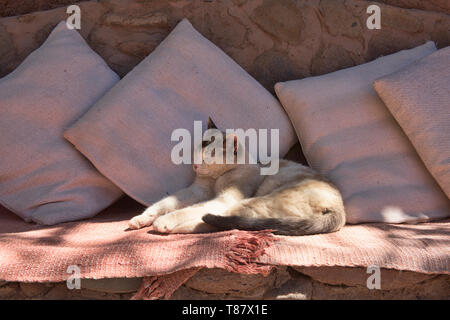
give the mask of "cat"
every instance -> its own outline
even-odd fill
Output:
[[[233,229],[250,230],[259,230],[272,229],[274,234],[297,236],[333,232],[339,230],[345,223],[345,212],[342,197],[338,189],[326,179],[310,168],[289,160],[280,160],[278,174],[264,176],[260,174],[261,164],[238,164],[237,162],[229,164],[217,164],[212,157],[208,162],[205,150],[209,143],[203,142],[202,149],[203,163],[192,165],[197,176],[191,186],[161,200],[152,205],[139,215],[129,220],[129,229],[137,229],[152,225],[155,230],[162,233],[199,233]],[[223,133],[223,149],[219,149],[224,158],[227,141],[234,147],[235,161],[239,142],[236,136]],[[209,118],[208,129],[218,129]]]

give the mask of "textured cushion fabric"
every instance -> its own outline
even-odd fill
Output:
[[[374,83],[375,89],[412,143],[424,163],[448,197],[450,199],[450,47],[446,47],[397,72],[377,80]]]
[[[340,189],[343,195],[349,223],[378,222],[390,222],[394,223],[413,222],[444,217],[449,215],[450,211],[448,200],[423,164],[407,138],[373,88],[372,83],[376,79],[400,69],[429,54],[436,50],[434,43],[429,42],[421,46],[380,58],[365,64],[324,75],[276,84],[276,92],[292,121],[309,164],[315,169],[329,177]]]
[[[166,195],[186,186],[193,180],[194,175],[191,165],[185,164],[175,165],[171,159],[171,150],[179,141],[170,141],[174,129],[183,128],[192,132],[195,119],[206,123],[209,115],[221,130],[234,128],[279,129],[280,143],[280,156],[284,155],[297,140],[294,130],[285,112],[277,100],[244,70],[221,50],[195,30],[186,19],[181,21],[160,45],[155,50],[127,75],[75,124],[65,132],[65,137],[70,141],[105,175],[129,195],[140,202],[147,205]],[[193,147],[193,134],[191,141]]]
[[[77,31],[67,29],[65,22],[61,22],[52,32],[43,45],[28,56],[16,70],[0,80],[0,202],[26,220],[49,225],[93,216],[120,197],[122,192],[95,169],[63,136],[63,131],[82,115],[109,89],[118,81],[118,77],[95,52],[91,50]]]
[[[252,232],[235,230],[215,233],[193,234],[174,234],[162,235],[150,232],[151,228],[145,228],[131,232],[123,232],[128,226],[128,220],[143,211],[143,207],[125,197],[92,219],[64,224],[50,228],[31,226],[22,222],[0,206],[0,279],[9,281],[34,282],[54,282],[67,281],[69,265],[78,265],[83,278],[125,278],[147,277],[153,275],[173,274],[177,271],[202,267],[219,268],[245,273],[270,272],[272,266],[317,267],[333,266],[366,267],[373,265],[384,268],[425,273],[450,274],[450,256],[448,252],[448,240],[450,232],[450,220],[416,225],[369,224],[344,226],[339,232],[306,236],[273,236],[264,231]],[[248,250],[256,245],[258,250]]]

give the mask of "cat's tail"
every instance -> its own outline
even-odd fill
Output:
[[[339,230],[345,223],[345,212],[332,212],[334,211],[319,215],[309,219],[301,218],[285,218],[281,219],[277,218],[259,218],[236,216],[221,216],[210,214],[206,215],[202,218],[204,222],[217,228],[220,230],[225,230],[236,229],[252,231],[264,230],[268,229],[273,230],[273,234],[297,236],[333,232]]]

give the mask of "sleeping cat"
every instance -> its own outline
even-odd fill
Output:
[[[310,168],[288,160],[280,160],[278,173],[266,176],[260,175],[260,164],[225,164],[214,163],[212,158],[206,161],[209,154],[204,151],[208,144],[204,142],[202,148],[203,164],[193,165],[196,177],[192,185],[175,193],[157,202],[129,221],[129,229],[136,229],[152,225],[154,229],[162,233],[188,233],[207,232],[232,229],[251,230],[271,229],[276,235],[305,235],[338,231],[345,223],[345,213],[342,197],[337,188]],[[229,145],[234,146],[235,161],[238,142],[237,136],[223,134],[223,147],[220,151],[225,159],[226,142],[233,142]],[[216,128],[211,119],[208,124],[209,129]]]

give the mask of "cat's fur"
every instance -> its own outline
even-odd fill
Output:
[[[189,187],[161,200],[151,206],[140,215],[130,220],[129,225],[130,229],[138,229],[152,224],[157,231],[164,233],[187,233],[206,232],[231,229],[254,230],[272,229],[275,234],[290,235],[304,235],[337,231],[345,224],[345,212],[341,195],[337,188],[310,168],[288,160],[280,160],[278,174],[266,176],[260,175],[260,164],[202,164],[193,166],[196,176],[194,183]],[[233,139],[236,147],[237,138],[224,135],[224,140]],[[209,128],[215,128],[214,124],[210,121]]]

